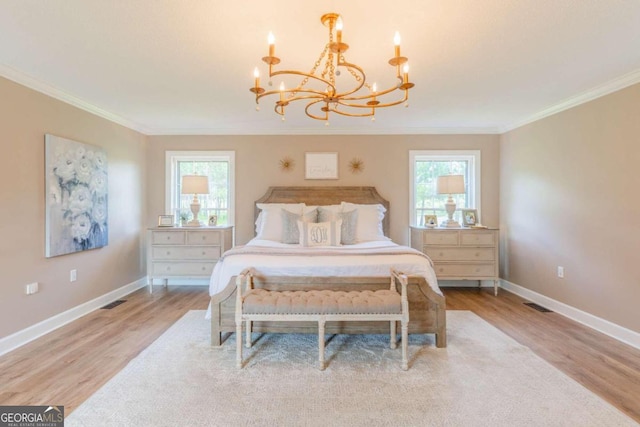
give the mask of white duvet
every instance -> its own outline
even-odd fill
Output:
[[[266,240],[253,239],[247,245],[235,248],[225,254],[215,267],[210,280],[210,296],[220,292],[228,285],[230,278],[238,274],[247,267],[253,267],[258,275],[267,276],[361,276],[388,276],[392,267],[408,275],[422,276],[436,293],[442,295],[430,259],[417,250],[388,241],[377,241],[337,247],[324,247],[308,248]]]

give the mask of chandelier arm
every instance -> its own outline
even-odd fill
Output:
[[[398,105],[408,100],[408,89],[404,90],[405,93],[402,99],[386,103],[380,103],[373,106],[371,105],[351,103],[345,102],[341,99],[338,103],[343,106],[357,108],[374,108],[372,109],[383,108]]]
[[[334,84],[327,80],[313,74],[303,72],[294,70],[281,70],[270,73],[270,77],[281,75],[297,75],[309,78],[315,79],[331,87],[333,92],[336,93],[336,88]],[[288,90],[289,92],[293,90]]]
[[[287,102],[296,101],[296,100],[314,98],[324,98],[325,94],[324,92],[319,91],[311,89],[291,89],[289,90],[285,90],[284,93],[309,93],[314,95],[301,96],[297,96],[287,99]],[[283,93],[282,91],[278,90],[268,91],[263,93],[256,96],[256,103],[261,98],[265,96]]]
[[[313,119],[325,121],[329,120],[328,119],[328,114],[329,110],[325,111],[325,113],[324,117],[314,115],[314,114],[309,111],[310,107],[315,104],[318,103],[323,102],[322,100],[319,100],[311,102],[305,107],[305,114],[309,117]]]
[[[330,108],[329,111],[343,116],[354,117],[369,117],[374,115],[374,113],[373,112],[365,113],[350,113],[345,111],[341,111],[334,108]],[[371,108],[370,106],[367,107]]]
[[[336,97],[343,97],[357,92],[364,87],[366,80],[366,75],[363,69],[355,64],[350,63],[343,61],[336,64],[340,67],[342,66],[348,69],[351,68],[356,69],[360,74],[360,78],[359,85],[353,89],[342,93],[336,93]],[[357,79],[356,77],[356,81],[358,81]]]

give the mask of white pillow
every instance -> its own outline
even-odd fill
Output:
[[[300,233],[300,245],[304,247],[325,246],[340,246],[340,240],[341,220],[336,221],[319,223],[313,223],[298,221],[298,226]]]
[[[281,212],[283,209],[287,211],[302,216],[304,204],[303,203],[291,204],[284,204],[280,203],[266,204],[259,203],[257,206],[261,211],[259,215],[261,219],[256,239],[278,241],[276,242],[281,242],[283,231],[282,217]]]
[[[390,239],[384,235],[382,223],[386,209],[380,204],[356,204],[345,202],[341,203],[344,212],[350,212],[354,210],[358,210],[356,230],[356,239],[358,242],[377,241],[388,241]]]

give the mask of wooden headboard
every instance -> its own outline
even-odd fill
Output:
[[[390,220],[390,206],[389,201],[381,197],[374,187],[336,186],[331,187],[323,186],[309,186],[295,187],[287,186],[289,187],[269,187],[265,194],[254,203],[305,203],[308,205],[332,205],[339,204],[343,201],[358,204],[381,204],[387,209],[383,221],[383,231],[385,236],[389,236]],[[256,205],[255,210],[254,220],[258,218],[259,210]]]

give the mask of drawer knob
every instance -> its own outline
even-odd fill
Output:
[[[166,268],[166,271],[170,271],[171,269],[170,265],[169,267],[168,265]]]
[[[480,270],[481,269],[477,268],[476,267],[475,272],[480,272]]]
[[[207,268],[203,266],[201,269],[203,270],[201,271],[205,271],[206,269]]]
[[[439,272],[443,272],[443,268],[441,268],[443,267],[439,268]]]
[[[441,252],[440,251],[439,256],[443,256],[443,252]]]
[[[204,251],[202,251],[202,255],[205,255],[207,253]]]
[[[171,253],[172,252],[168,251],[167,250],[166,255],[170,255]]]
[[[476,257],[479,257],[480,254],[477,252],[475,254]]]
[[[206,240],[206,236],[202,236],[201,238],[203,241]]]
[[[169,240],[172,238],[169,236],[167,236],[166,239]]]

